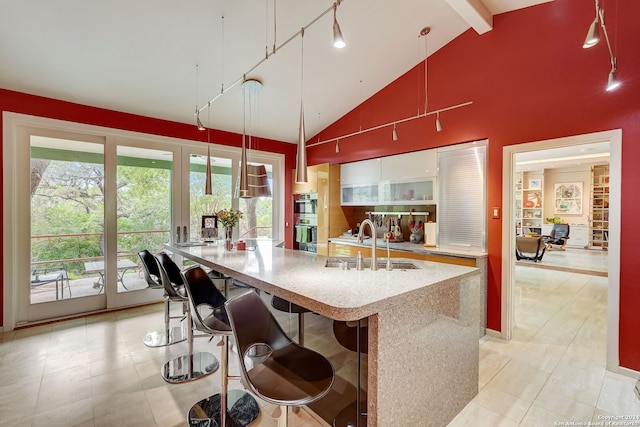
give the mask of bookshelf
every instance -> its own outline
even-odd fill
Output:
[[[590,222],[589,247],[595,249],[608,250],[609,234],[609,164],[604,165],[596,165],[591,167],[591,185]]]

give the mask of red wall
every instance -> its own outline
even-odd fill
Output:
[[[310,164],[329,162],[340,163],[488,138],[488,207],[501,206],[502,190],[502,148],[508,145],[622,128],[622,209],[620,319],[620,364],[625,367],[640,371],[640,280],[635,266],[637,243],[640,239],[640,221],[635,217],[640,210],[640,103],[640,54],[640,27],[636,22],[640,12],[640,2],[633,0],[606,2],[607,25],[614,43],[622,86],[612,93],[605,90],[610,63],[605,41],[590,49],[581,48],[588,28],[594,17],[593,1],[557,0],[551,2],[494,17],[494,29],[483,36],[469,30],[431,56],[428,61],[428,112],[473,100],[472,105],[440,114],[444,130],[437,134],[434,115],[397,125],[400,141],[391,141],[391,127],[340,140],[340,153],[336,155],[333,142],[310,148],[308,154]],[[422,86],[424,67],[421,63],[309,141],[323,140],[415,115],[418,107],[424,103]],[[490,219],[488,223],[488,327],[498,331],[501,327],[501,289],[502,245],[501,220]]]
[[[188,140],[207,142],[207,132],[198,131],[196,126],[156,119],[92,107],[0,89],[0,111],[5,111],[106,127]],[[291,171],[294,167],[296,146],[292,144],[254,137],[252,141],[252,148],[262,151],[285,154],[285,194],[291,194],[292,175]],[[211,140],[216,144],[241,147],[241,135],[223,131],[214,130],[211,134]],[[0,326],[3,321],[3,292],[0,288]],[[292,212],[292,202],[289,197],[285,197],[285,212]],[[0,144],[3,143],[2,118],[0,114]],[[0,236],[4,233],[0,230]],[[288,218],[290,224],[292,219]]]

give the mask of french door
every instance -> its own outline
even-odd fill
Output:
[[[162,290],[151,290],[145,282],[137,254],[144,248],[156,253],[169,241],[172,224],[177,221],[173,216],[174,197],[179,194],[180,150],[176,145],[114,136],[104,136],[18,126],[16,136],[16,167],[14,173],[16,196],[14,241],[16,249],[16,323],[30,322],[117,307],[153,302],[162,299]]]
[[[244,214],[239,226],[234,231],[234,240],[252,238],[283,239],[283,200],[284,156],[250,150],[249,164],[265,166],[273,197],[242,199],[237,197],[240,152],[238,148],[212,144],[210,151],[213,195],[204,195],[207,148],[206,144],[8,113],[4,113],[3,166],[3,325],[7,331],[20,324],[162,300],[162,291],[149,289],[144,281],[137,253],[144,248],[157,253],[168,242],[200,241],[203,216],[210,216],[222,209],[240,209]]]

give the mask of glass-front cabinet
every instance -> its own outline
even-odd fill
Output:
[[[435,188],[435,177],[422,179],[410,180],[397,182],[389,181],[380,183],[381,191],[381,204],[394,204],[399,203],[408,205],[413,204],[436,203]]]
[[[378,182],[373,184],[355,184],[345,185],[341,187],[341,204],[346,206],[351,205],[357,206],[362,205],[378,204],[379,200]]]

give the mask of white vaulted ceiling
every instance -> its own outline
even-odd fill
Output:
[[[274,45],[273,0],[108,0],[0,0],[0,87],[83,104],[184,123],[195,123],[194,110],[220,93],[223,82],[228,87],[259,62]],[[417,36],[425,25],[432,28],[428,41],[428,53],[431,54],[471,27],[480,34],[491,30],[492,15],[541,3],[550,0],[343,0],[336,13],[348,46],[340,50],[332,46],[332,11],[304,31],[304,102],[307,136],[317,133],[424,59],[425,43]],[[261,79],[263,86],[251,111],[253,135],[294,143],[297,137],[301,81],[301,37],[297,37],[245,77]],[[333,5],[330,0],[276,0],[276,47]],[[228,91],[212,104],[211,115],[205,110],[201,116],[203,123],[217,129],[242,132],[242,92],[239,84]],[[224,14],[224,32],[220,27]]]

